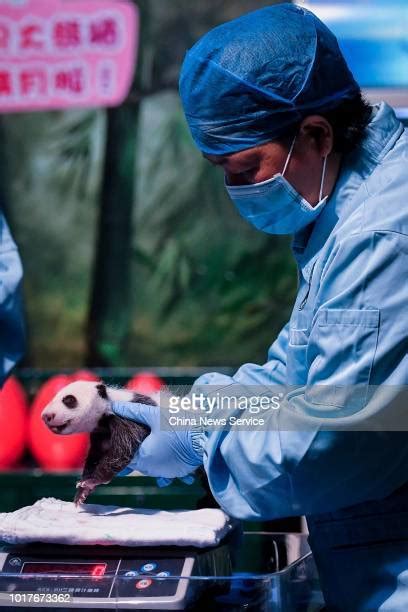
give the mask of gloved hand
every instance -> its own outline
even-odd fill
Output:
[[[170,483],[172,478],[179,477],[190,485],[193,480],[190,474],[202,464],[203,448],[205,441],[205,435],[200,429],[176,431],[167,423],[165,428],[161,427],[160,418],[168,418],[165,412],[161,413],[160,406],[129,402],[112,402],[112,410],[117,415],[148,426],[151,431],[150,435],[145,439],[127,468],[119,474],[125,475],[131,471],[136,470],[147,476],[157,477],[159,486],[165,486]]]

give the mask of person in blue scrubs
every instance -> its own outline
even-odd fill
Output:
[[[164,479],[187,476],[203,463],[214,498],[229,515],[248,520],[305,515],[328,609],[344,611],[408,611],[408,437],[406,430],[408,350],[408,134],[386,102],[372,106],[365,102],[331,31],[307,9],[284,3],[253,12],[215,28],[199,40],[186,55],[180,76],[180,95],[193,139],[207,160],[223,169],[226,189],[240,214],[258,230],[272,234],[293,234],[292,248],[298,267],[298,291],[291,317],[270,348],[264,365],[246,363],[231,377],[214,372],[200,377],[192,387],[205,395],[207,403],[219,392],[241,395],[243,387],[265,396],[273,387],[285,388],[278,408],[267,412],[267,427],[249,430],[228,426],[213,432],[199,426],[185,430],[163,426],[166,412],[155,406],[113,402],[113,410],[119,415],[147,424],[152,429],[128,468]]]
[[[0,208],[0,388],[2,387],[11,370],[23,355],[25,347],[25,331],[21,290],[23,272],[20,258],[17,247],[12,237],[7,223],[3,213]]]

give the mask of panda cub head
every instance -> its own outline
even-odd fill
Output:
[[[76,381],[66,386],[56,394],[52,400],[44,409],[41,414],[41,417],[47,426],[52,432],[65,435],[80,432],[93,432],[97,427],[102,416],[113,414],[111,408],[105,384],[86,381]]]

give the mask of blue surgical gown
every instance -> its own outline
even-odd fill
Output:
[[[231,377],[215,373],[204,374],[194,386],[212,389],[238,385],[256,386],[293,385],[296,389],[285,397],[281,410],[272,416],[277,423],[267,431],[239,431],[233,428],[209,434],[204,453],[204,464],[214,496],[226,512],[243,519],[270,519],[286,516],[328,511],[387,495],[408,479],[408,446],[405,432],[322,431],[321,416],[332,420],[347,410],[347,394],[343,389],[354,388],[363,389],[378,385],[389,385],[389,390],[408,384],[408,281],[408,157],[407,148],[408,134],[387,103],[375,105],[364,140],[357,150],[344,157],[334,191],[314,224],[294,236],[292,245],[299,271],[298,293],[290,319],[270,348],[265,365],[246,363]],[[354,417],[364,430],[365,409],[353,403]],[[316,391],[320,385],[329,385],[333,393],[322,401]],[[390,398],[384,393],[383,405],[376,404],[376,412],[386,411]]]
[[[307,515],[311,543],[328,609],[341,612],[400,612],[408,610],[408,467],[407,402],[395,416],[392,409],[401,391],[407,400],[408,364],[408,134],[388,104],[375,105],[363,143],[352,153],[344,157],[334,190],[315,223],[294,236],[292,246],[299,270],[298,293],[290,319],[269,350],[265,365],[245,364],[231,377],[212,372],[199,378],[193,388],[229,396],[242,391],[242,386],[255,390],[277,385],[290,385],[267,430],[245,431],[232,427],[206,434],[204,464],[213,494],[225,512],[242,519],[271,519],[293,515]],[[354,430],[347,430],[347,422],[353,422]],[[335,426],[342,418],[345,428]],[[374,428],[366,425],[374,417]]]
[[[25,341],[25,333],[21,292],[22,274],[22,266],[18,251],[4,216],[0,209],[0,388],[11,370],[24,353]]]

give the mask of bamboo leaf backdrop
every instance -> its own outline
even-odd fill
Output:
[[[211,0],[206,7],[192,7],[185,0],[173,3],[154,2],[151,52],[145,77],[146,94],[141,105],[135,172],[136,188],[134,215],[132,269],[132,325],[125,345],[113,365],[238,365],[245,361],[264,361],[268,347],[289,315],[295,288],[295,271],[287,238],[266,236],[254,230],[241,219],[226,195],[220,170],[212,167],[194,147],[183,117],[176,89],[178,67],[186,47],[216,22],[262,4],[248,1],[224,3]],[[25,295],[31,346],[25,364],[42,367],[81,366],[86,355],[85,332],[95,240],[95,233],[105,137],[106,118],[104,110],[9,115],[2,118],[10,197],[8,208],[10,220],[22,254],[25,270]],[[116,295],[118,313],[121,306],[121,295]]]

